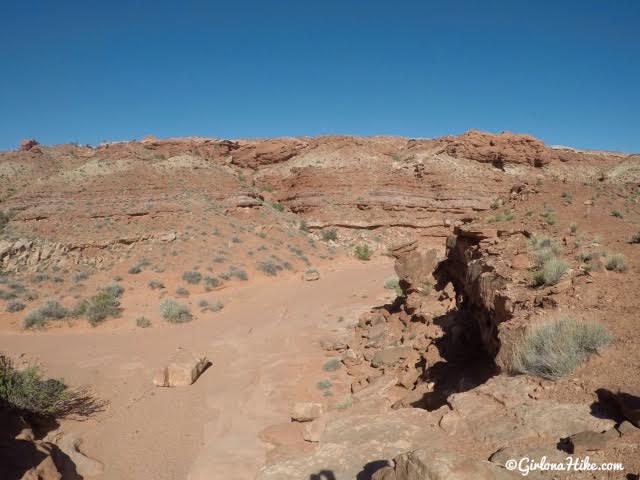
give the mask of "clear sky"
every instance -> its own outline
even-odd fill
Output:
[[[22,138],[34,137],[44,144],[135,139],[152,133],[159,137],[197,135],[226,138],[337,134],[367,135],[386,134],[414,137],[434,137],[474,128],[497,132],[504,130],[533,134],[550,144],[640,152],[640,0],[562,1],[532,0],[474,1],[282,0],[242,1],[0,0],[0,150],[15,148]]]

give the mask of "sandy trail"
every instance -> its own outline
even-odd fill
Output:
[[[373,263],[347,262],[323,273],[320,282],[304,282],[295,277],[247,285],[226,297],[227,307],[222,312],[180,326],[158,325],[162,322],[155,318],[153,328],[51,332],[0,335],[0,350],[40,361],[50,376],[63,377],[70,385],[90,385],[99,397],[111,402],[107,410],[84,422],[64,421],[60,429],[79,434],[83,439],[82,451],[106,464],[100,479],[136,479],[243,480],[252,478],[263,463],[269,446],[257,437],[268,426],[288,421],[289,405],[294,401],[322,399],[315,383],[324,378],[333,378],[337,395],[347,386],[339,384],[342,373],[329,375],[320,368],[327,358],[317,344],[319,337],[330,331],[343,331],[363,310],[380,303],[390,293],[382,288],[384,279],[392,275],[392,262],[381,257]],[[151,386],[152,374],[178,346],[206,353],[213,364],[194,385],[187,388],[162,389]]]

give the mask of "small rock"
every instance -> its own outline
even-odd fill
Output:
[[[569,443],[572,448],[572,453],[581,453],[591,451],[604,450],[612,437],[603,433],[590,431],[583,431],[573,435],[568,439]]]
[[[198,355],[183,349],[179,349],[170,356],[167,366],[158,371],[153,380],[155,386],[165,387],[188,386],[195,382],[204,370],[209,366],[209,362],[206,356],[202,355]]]
[[[631,435],[635,435],[640,434],[640,429],[636,427],[630,422],[625,420],[617,427],[617,429],[621,436]]]
[[[345,352],[342,357],[342,362],[348,367],[358,365],[362,363],[362,359],[353,349],[349,348]]]
[[[293,421],[302,422],[309,422],[314,420],[319,417],[324,413],[324,409],[322,404],[318,403],[306,402],[298,402],[293,405],[290,416]]]
[[[375,368],[383,366],[391,366],[407,358],[411,352],[413,348],[404,346],[405,347],[391,347],[380,350],[376,352],[371,361],[371,365]]]
[[[325,337],[320,340],[320,345],[323,350],[328,351],[334,351],[343,350],[347,349],[348,345],[349,338],[346,336],[342,337]]]
[[[319,280],[320,276],[319,272],[318,271],[314,269],[309,269],[311,270],[306,270],[302,275],[303,280],[308,281],[314,281]]]
[[[319,442],[326,428],[326,420],[322,417],[320,417],[306,424],[303,433],[303,440],[310,442]]]

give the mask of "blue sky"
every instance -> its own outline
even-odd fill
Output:
[[[73,142],[87,143],[138,138],[152,133],[160,137],[198,135],[226,138],[331,134],[392,135],[429,138],[473,129],[530,133],[551,144],[640,152],[640,1],[453,1],[447,2],[354,0],[292,1],[94,1],[0,0],[0,150],[15,148],[22,138],[33,137],[46,144]]]

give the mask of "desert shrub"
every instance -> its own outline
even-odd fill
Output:
[[[277,202],[273,202],[275,203],[272,203],[272,207],[276,210],[280,212],[283,212],[285,208],[285,206],[281,203]]]
[[[151,280],[148,284],[149,288],[153,289],[154,290],[159,289],[163,289],[166,287],[165,286],[161,281],[155,280]]]
[[[183,296],[185,297],[190,295],[190,293],[187,289],[183,287],[180,287],[176,289],[176,295]]]
[[[117,317],[120,313],[120,303],[118,299],[122,292],[117,289],[113,285],[105,288],[95,295],[83,301],[77,308],[75,313],[80,316],[85,316],[92,326],[97,325],[108,317]]]
[[[309,228],[307,223],[305,220],[301,220],[299,224],[299,230],[305,233],[307,233],[309,232]]]
[[[351,395],[347,395],[343,400],[336,404],[336,408],[339,410],[346,410],[352,407],[353,405],[353,398]]]
[[[68,309],[64,307],[57,301],[49,301],[36,310],[29,313],[23,321],[24,328],[39,328],[44,327],[49,320],[59,320],[68,317],[71,313]]]
[[[217,312],[223,309],[224,308],[224,304],[220,301],[212,302],[214,303],[208,303],[210,302],[206,300],[202,300],[199,302],[199,306],[204,310],[208,310],[213,312]]]
[[[102,291],[113,297],[117,298],[121,297],[125,290],[122,286],[116,283],[112,283],[106,287],[104,287]]]
[[[366,243],[361,245],[357,245],[354,249],[354,255],[360,260],[366,261],[370,260],[372,252],[371,251],[369,246]]]
[[[492,216],[487,219],[487,223],[492,223],[513,220],[515,216],[513,212],[510,210],[506,210],[501,214],[499,214]]]
[[[568,205],[572,203],[573,202],[573,198],[571,193],[565,192],[562,193],[563,203],[566,205]]]
[[[331,229],[323,230],[321,234],[323,240],[326,241],[337,241],[338,237],[338,234],[337,229],[333,228]]]
[[[142,317],[138,317],[136,320],[136,325],[141,328],[147,328],[151,326],[151,321],[147,318],[143,316]]]
[[[24,412],[44,416],[59,416],[66,412],[73,397],[62,380],[50,379],[43,379],[37,366],[30,366],[23,370],[16,370],[8,358],[0,355],[0,400],[10,408]]]
[[[207,288],[215,288],[221,285],[222,282],[217,278],[215,277],[210,276],[206,276],[205,278],[204,276],[204,283]]]
[[[170,323],[184,323],[192,320],[192,316],[187,306],[179,303],[171,299],[165,299],[160,305],[160,313],[163,318]]]
[[[128,269],[128,273],[131,274],[137,274],[141,273],[142,269],[139,265],[134,265]]]
[[[553,256],[547,259],[534,271],[532,283],[536,287],[544,285],[548,286],[557,284],[568,268],[568,264],[563,260],[557,257]]]
[[[239,279],[243,281],[247,281],[248,279],[248,275],[246,271],[237,267],[233,266],[231,266],[228,272],[229,278],[233,277]],[[219,276],[222,277],[222,275]]]
[[[330,380],[326,379],[319,381],[316,385],[319,390],[327,390],[331,388],[332,384]]]
[[[618,272],[626,272],[628,269],[628,263],[626,257],[622,254],[608,254],[606,257],[605,269]]]
[[[341,366],[342,365],[340,359],[334,358],[329,360],[323,365],[323,370],[327,372],[332,372],[338,370]]]
[[[541,215],[545,220],[547,224],[552,225],[556,224],[556,219],[555,212],[554,210],[549,208],[545,208],[544,212]]]
[[[511,370],[515,373],[529,374],[551,379],[559,378],[570,373],[609,343],[611,338],[607,330],[603,325],[593,322],[582,322],[569,318],[560,318],[544,322],[532,328],[521,340],[515,349],[512,359]]]
[[[618,210],[613,210],[611,213],[611,215],[617,218],[621,218],[620,219],[624,218],[624,216],[622,212]]]
[[[87,272],[79,272],[75,274],[73,278],[74,283],[79,283],[89,278],[90,274]]]
[[[32,282],[37,283],[41,283],[46,281],[49,280],[49,276],[45,273],[40,272],[35,274],[32,277]]]
[[[257,264],[257,269],[270,276],[276,276],[282,267],[271,260],[263,261]]]
[[[397,292],[401,292],[401,291],[399,283],[399,279],[397,276],[393,276],[386,279],[384,283],[384,288],[390,290],[394,290]]]
[[[577,223],[573,222],[570,225],[570,229],[571,233],[576,233],[578,229],[578,227]]]
[[[640,232],[638,232],[634,234],[631,239],[631,243],[638,244],[640,244]]]
[[[10,300],[15,298],[18,296],[13,292],[8,292],[4,290],[0,290],[0,299],[5,300]]]
[[[14,299],[15,300],[9,300],[6,305],[6,311],[12,313],[16,312],[21,311],[25,308],[25,304],[19,301]]]
[[[10,220],[10,215],[3,211],[0,211],[0,231],[3,231],[9,222]]]
[[[197,284],[201,282],[202,277],[201,273],[194,271],[187,271],[189,272],[184,272],[182,278],[183,280],[190,284]]]

